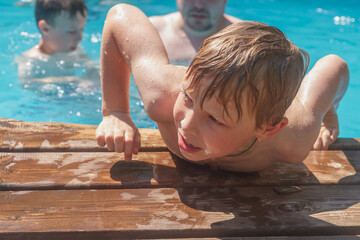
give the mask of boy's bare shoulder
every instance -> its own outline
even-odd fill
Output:
[[[40,51],[37,45],[28,50],[22,53],[22,57],[31,58],[37,58],[43,55]]]
[[[187,67],[168,64],[163,68],[161,70],[161,74],[154,76],[154,80],[150,80],[151,84],[151,91],[143,91],[142,98],[144,106],[149,117],[153,120],[157,122],[173,122],[173,118],[172,114],[174,105],[178,95],[182,87],[182,82],[184,78],[186,73]]]

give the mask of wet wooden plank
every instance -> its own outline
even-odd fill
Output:
[[[25,122],[17,120],[0,118],[0,151],[79,151],[108,151],[104,148],[98,147],[95,140],[95,130],[97,126],[91,125],[60,123],[55,123],[47,122],[43,123],[37,122]],[[158,130],[152,129],[140,129],[142,137],[142,151],[164,151],[167,149]],[[360,150],[360,138],[339,138],[334,144],[330,146],[330,150]]]
[[[360,138],[338,138],[333,144],[329,146],[329,150],[360,150]]]
[[[97,126],[80,124],[59,123],[41,122],[26,122],[8,119],[1,119],[0,124],[0,151],[24,152],[33,151],[80,151],[103,152],[108,150],[98,146],[95,139],[95,131]],[[140,151],[167,151],[167,149],[158,130],[154,129],[139,129],[142,137],[142,147]]]
[[[106,152],[93,152],[81,153],[75,152],[61,153],[57,152],[25,153],[0,153],[0,190],[23,190],[46,189],[75,189],[124,188],[153,187],[218,186],[281,186],[335,184],[360,184],[360,151],[313,151],[302,164],[287,164],[279,163],[270,168],[254,173],[235,173],[218,170],[214,171],[206,166],[196,165],[175,157],[168,152],[142,152],[135,156],[133,162],[125,162],[122,154]],[[295,189],[281,187],[276,190],[286,193]]]
[[[267,236],[261,237],[242,237],[241,240],[358,240],[360,239],[360,235],[339,235],[335,236],[273,236],[265,237]],[[223,237],[219,238],[177,238],[177,240],[214,240],[218,239],[225,240],[233,240],[238,239],[240,238],[232,237]]]
[[[101,236],[127,238],[131,237],[140,238],[213,237],[290,236],[321,236],[325,233],[329,235],[360,235],[360,189],[349,185],[327,185],[325,186],[304,186],[303,191],[288,195],[280,195],[274,192],[271,187],[237,187],[185,188],[86,190],[28,191],[12,192],[4,191],[0,192],[0,237],[11,236],[15,238],[17,234],[21,234],[21,239],[25,239],[29,236],[33,237],[40,233],[44,238],[53,239],[70,234],[77,235],[78,239],[94,239]]]
[[[335,236],[286,236],[264,237],[229,237],[207,238],[202,237],[190,238],[175,238],[180,240],[238,240],[299,240],[360,240],[360,235],[337,235]],[[25,240],[27,239],[32,240],[48,240],[47,235],[48,237],[49,233],[28,233],[24,234],[18,233],[13,234],[1,234],[8,240],[14,240],[18,239]],[[92,233],[85,233],[85,235],[89,235],[86,239],[89,240],[95,239],[93,240],[103,239],[110,240],[114,240],[125,239],[122,237],[116,237],[114,233],[104,232],[98,232],[100,231]],[[58,240],[81,239],[85,239],[82,235],[84,233],[65,233],[57,233],[50,239],[54,240]],[[155,238],[161,240],[169,239],[173,240],[174,238]],[[149,239],[154,239],[153,237]],[[55,233],[51,233],[54,235]],[[144,238],[144,236],[141,237]]]

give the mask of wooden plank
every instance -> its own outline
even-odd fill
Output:
[[[36,122],[24,122],[16,120],[0,118],[0,151],[108,151],[104,148],[98,147],[95,138],[95,130],[97,126],[91,125],[60,123],[54,123],[48,122],[44,123]],[[158,130],[152,129],[139,129],[142,136],[142,147],[141,151],[164,151],[167,149]],[[330,150],[360,150],[360,138],[339,138],[334,144],[330,146]]]
[[[360,138],[338,138],[334,143],[329,146],[329,150],[360,150]]]
[[[254,173],[235,173],[218,170],[214,171],[206,166],[196,165],[175,157],[168,152],[142,152],[135,156],[133,162],[125,162],[122,154],[105,152],[101,153],[92,152],[84,153],[73,152],[65,153],[52,152],[32,153],[0,153],[0,190],[68,189],[93,188],[91,189],[108,188],[168,187],[207,186],[280,186],[303,185],[336,184],[360,184],[360,151],[313,151],[302,164],[289,164],[279,163],[270,168]],[[278,191],[286,193],[290,189],[279,187]]]
[[[25,122],[8,119],[1,119],[0,124],[0,151],[24,152],[27,151],[88,151],[95,152],[93,151],[103,152],[108,150],[98,146],[95,139],[95,131],[97,126],[80,124],[37,122]],[[142,147],[139,151],[167,151],[167,149],[158,130],[154,129],[139,129],[142,139]]]
[[[265,237],[241,237],[241,240],[358,240],[360,239],[360,235],[339,235],[335,236],[285,236]],[[232,237],[223,237],[219,238],[177,238],[177,240],[213,240],[217,239],[226,240],[233,240],[238,239],[240,238]]]
[[[129,238],[219,237],[285,236],[360,235],[360,188],[347,185],[327,185],[325,186],[303,186],[303,191],[288,195],[279,195],[270,187],[229,187],[195,188],[131,189],[40,191],[0,192],[0,237],[9,236],[16,237],[19,233],[22,239],[30,239],[40,233],[44,239],[56,239],[67,234],[77,235],[78,239],[98,239],[102,236]]]

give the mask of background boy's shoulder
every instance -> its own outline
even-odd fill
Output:
[[[32,48],[22,53],[22,57],[29,58],[35,58],[39,57],[43,55],[40,51],[38,46],[37,45]]]

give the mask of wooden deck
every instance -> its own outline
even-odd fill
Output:
[[[312,151],[303,163],[295,165],[277,164],[270,168],[257,173],[247,174],[213,171],[206,167],[198,166],[179,159],[168,152],[157,130],[141,129],[143,148],[131,163],[123,161],[123,155],[110,152],[97,146],[94,135],[96,126],[54,123],[32,123],[0,118],[0,239],[45,239],[49,240],[64,239],[87,239],[153,238],[170,239],[176,238],[239,239],[251,240],[258,239],[323,239],[360,239],[360,139],[340,139],[331,146],[332,151]]]

